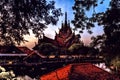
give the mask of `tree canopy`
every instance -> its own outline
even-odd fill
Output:
[[[55,3],[54,1],[50,1],[48,2],[45,0],[0,0],[0,42],[6,45],[7,44],[19,44],[24,41],[26,40],[24,39],[23,35],[29,34],[29,30],[31,29],[36,36],[36,37],[40,37],[40,35],[46,27],[46,25],[51,24],[55,25],[59,19],[59,16],[62,15],[61,10],[60,8],[56,9],[54,5]]]
[[[118,0],[111,0],[109,1],[109,5],[107,9],[105,10],[107,11],[96,12],[95,10],[97,6],[98,8],[99,4],[103,4],[105,0],[85,0],[87,1],[81,0],[75,0],[75,3],[73,7],[74,12],[75,16],[73,21],[72,21],[75,26],[75,29],[80,29],[80,32],[82,32],[86,29],[87,30],[91,33],[92,26],[93,27],[95,27],[96,22],[97,24],[97,25],[101,27],[102,25],[104,33],[101,35],[97,35],[95,38],[94,36],[90,39],[92,39],[91,47],[99,48],[100,53],[104,56],[105,56],[106,62],[108,64],[110,64],[116,57],[117,55],[119,59],[120,57],[120,3],[119,5],[120,1]],[[92,16],[88,16],[87,13],[88,10],[89,12],[91,8],[93,11]]]
[[[94,44],[92,44],[94,47],[99,45],[102,49],[102,50],[104,53],[108,53],[113,55],[114,54],[119,54],[120,52],[120,46],[119,48],[120,40],[120,15],[119,17],[120,13],[120,7],[118,3],[120,2],[116,2],[119,0],[110,0],[109,3],[109,7],[105,10],[107,11],[101,12],[97,12],[96,13],[95,8],[99,6],[99,4],[103,4],[105,0],[85,0],[87,1],[81,0],[75,0],[75,5],[74,3],[73,9],[75,12],[74,11],[75,17],[73,21],[74,26],[75,24],[75,28],[80,28],[83,33],[83,30],[87,29],[89,33],[90,32],[91,34],[91,30],[90,29],[95,26],[95,22],[96,23],[101,26],[103,26],[104,35],[103,33],[103,35],[99,35],[96,37],[92,38]],[[87,13],[87,11],[90,11],[90,9],[94,9],[93,10],[92,16],[88,16]]]
[[[74,54],[77,55],[75,54],[80,55],[93,55],[94,56],[98,54],[98,50],[93,47],[82,45],[84,44],[75,44],[71,45],[68,49],[68,51],[72,54]]]
[[[58,47],[57,47],[50,43],[41,43],[38,47],[38,51],[44,53],[42,54],[48,56],[51,55],[56,55],[56,52],[58,55]]]
[[[78,27],[80,29],[80,33],[83,33],[83,30],[87,29],[89,33],[92,33],[90,29],[92,28],[90,27],[94,27],[94,23],[92,22],[94,22],[94,18],[93,18],[95,14],[95,8],[97,5],[97,0],[75,0],[75,3],[73,7],[74,13],[74,20],[71,22],[74,24],[75,28],[75,31]],[[86,11],[90,11],[91,7],[93,7],[92,10],[93,8],[93,12],[92,17],[89,17],[86,12]]]

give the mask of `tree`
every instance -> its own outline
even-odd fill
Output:
[[[120,8],[116,6],[117,4],[117,0],[112,0],[110,4],[111,7],[107,9],[104,13],[102,12],[103,13],[99,13],[95,15],[96,19],[96,20],[98,23],[98,24],[103,26],[104,32],[104,36],[103,36],[96,37],[97,41],[99,41],[99,43],[102,39],[102,45],[100,46],[102,50],[101,51],[102,53],[106,53],[106,56],[109,62],[117,56],[120,56],[119,54],[120,52],[120,45],[119,47],[120,41],[120,34],[119,36],[120,32],[120,15],[119,17],[120,13]],[[99,38],[101,37],[101,39]],[[94,39],[93,41],[95,41]]]
[[[105,46],[104,42],[106,38],[107,37],[103,34],[104,35],[99,35],[95,37],[93,37],[95,36],[91,37],[92,43],[91,41],[90,46],[96,48],[100,50],[98,51],[102,51],[103,47]]]
[[[117,0],[114,0],[110,1],[110,7],[104,12],[100,12],[96,13],[95,10],[93,13],[91,17],[87,16],[86,11],[90,11],[90,7],[91,9],[93,6],[93,11],[95,8],[96,7],[100,5],[96,3],[98,3],[98,0],[91,0],[87,1],[79,0],[75,0],[75,4],[73,8],[74,11],[75,9],[75,19],[73,21],[74,26],[75,24],[75,28],[79,28],[83,30],[86,28],[89,31],[90,28],[95,25],[94,23],[96,22],[98,25],[103,26],[104,30],[104,34],[102,35],[97,36],[96,39],[94,37],[94,45],[96,45],[102,42],[102,44],[103,44],[105,45],[101,45],[105,48],[103,49],[108,51],[108,47],[109,48],[109,52],[111,52],[111,50],[112,50],[112,52],[116,53],[120,52],[117,48],[120,48],[118,44],[120,43],[120,34],[119,36],[120,30],[120,8],[115,5],[117,5],[117,1],[116,3]],[[100,4],[101,3],[105,2],[103,1],[105,0],[101,0]],[[92,25],[90,26],[91,25],[87,25],[91,22]],[[111,49],[113,49],[117,49],[113,51],[113,50]]]
[[[61,9],[56,9],[54,5],[55,3],[54,1],[50,1],[48,2],[45,0],[0,0],[0,42],[2,42],[4,44],[20,44],[20,43],[25,41],[24,37],[22,36],[28,34],[29,34],[29,30],[31,29],[36,36],[36,37],[40,37],[40,35],[46,27],[46,25],[51,24],[55,25],[57,22],[59,17],[62,13],[61,14]]]
[[[38,51],[43,53],[44,55],[48,56],[52,54],[53,55],[58,55],[58,48],[50,43],[41,43],[38,47]]]
[[[73,6],[73,10],[75,10],[75,17],[73,21],[73,23],[75,26],[75,28],[79,28],[83,31],[85,29],[87,29],[89,31],[95,24],[96,23],[101,26],[103,26],[104,34],[102,35],[100,35],[93,39],[93,43],[94,47],[98,46],[98,44],[101,48],[101,51],[104,53],[108,53],[106,54],[113,56],[111,57],[115,57],[112,55],[119,55],[120,51],[120,45],[119,47],[120,41],[120,15],[119,17],[120,13],[120,6],[116,4],[120,3],[116,1],[118,0],[112,0],[109,2],[109,6],[107,10],[104,12],[100,12],[96,13],[95,8],[96,7],[100,5],[98,4],[101,4],[105,1],[103,0],[91,0],[87,1],[87,0],[86,1],[80,0],[75,0],[75,5]],[[90,17],[87,15],[87,11],[90,11],[90,9],[93,9],[93,12],[91,17]],[[102,45],[99,45],[100,44]]]
[[[68,49],[68,51],[72,54],[85,55],[89,55],[87,54],[92,55],[94,56],[98,54],[98,49],[95,49],[94,47],[86,46],[82,45],[84,44],[75,44],[71,45]]]
[[[120,41],[120,34],[119,36],[120,32],[120,15],[119,17],[120,13],[120,9],[116,8],[113,4],[115,2],[112,2],[111,7],[111,8],[107,10],[104,14],[100,14],[96,15],[96,17],[100,17],[96,20],[100,23],[99,24],[104,26],[104,32],[106,36],[106,38],[104,42],[105,46],[103,48],[104,52],[109,53],[109,55],[114,55],[112,54],[117,55],[119,55],[120,51],[120,45],[119,47]]]
[[[81,30],[78,32],[83,33],[83,30],[87,29],[89,33],[92,33],[90,29],[93,27],[94,27],[94,22],[95,8],[97,5],[97,0],[75,0],[75,3],[73,7],[74,13],[74,20],[72,22],[74,25],[75,26],[75,30],[78,28]],[[92,6],[93,8],[92,7],[93,11],[92,17],[91,17],[87,15],[87,11],[90,11],[91,9]]]

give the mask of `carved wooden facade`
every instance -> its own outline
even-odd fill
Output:
[[[79,41],[80,36],[79,35],[75,35],[75,33],[73,33],[71,27],[70,29],[70,24],[71,23],[67,22],[67,13],[65,13],[65,20],[63,24],[62,22],[61,29],[60,28],[58,33],[56,33],[55,38],[56,39],[53,39],[49,38],[44,35],[43,34],[43,38],[41,39],[39,39],[38,44],[39,44],[43,43],[41,42],[50,43],[58,47],[62,48],[66,48],[70,47],[73,43],[80,43],[80,39]]]

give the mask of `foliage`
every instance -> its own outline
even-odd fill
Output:
[[[0,80],[4,80],[4,79],[6,80],[10,80],[14,78],[15,76],[16,75],[12,72],[14,71],[6,71],[6,69],[5,68],[0,66]]]
[[[91,47],[98,48],[100,52],[102,49],[104,45],[105,47],[104,42],[106,38],[107,37],[103,34],[104,35],[99,35],[95,37],[93,37],[95,36],[91,37],[92,42],[90,44]]]
[[[76,53],[79,54],[79,51],[78,50],[82,47],[84,46],[80,44],[74,44],[72,45],[68,48],[69,53],[70,52],[76,54]]]
[[[104,31],[104,36],[100,36],[104,39],[100,39],[102,40],[102,45],[100,46],[101,48],[101,53],[104,53],[107,61],[109,65],[110,65],[111,61],[112,61],[112,63],[116,64],[120,61],[116,61],[115,63],[116,56],[120,56],[120,45],[119,47],[120,41],[120,34],[119,36],[120,32],[120,15],[119,17],[120,13],[120,10],[116,8],[113,6],[104,13],[97,14],[96,17],[99,17],[97,20],[100,25],[103,25]],[[100,41],[99,37],[98,39],[97,37],[98,41]]]
[[[84,55],[88,55],[86,54],[93,55],[97,55],[98,54],[98,50],[92,47],[86,46],[79,44],[75,44],[71,45],[68,49],[68,51],[72,54],[77,54],[81,55],[79,54]]]
[[[33,79],[26,75],[24,76],[20,76],[14,77],[16,76],[12,70],[8,71],[6,71],[6,69],[4,67],[0,66],[0,80],[33,80]],[[38,80],[36,79],[34,78],[34,80]]]
[[[41,43],[38,47],[38,51],[41,52],[45,55],[49,55],[54,54],[55,56],[58,52],[58,48],[50,43]]]
[[[93,18],[95,14],[95,8],[97,5],[97,0],[75,0],[75,3],[73,7],[74,13],[74,20],[72,22],[74,25],[76,30],[78,27],[80,29],[80,33],[83,33],[83,30],[87,29],[89,33],[92,33],[90,29],[92,28],[90,27],[94,27],[94,23],[92,22],[94,22],[94,18]],[[93,11],[92,17],[90,17],[87,15],[87,11],[91,11],[90,10],[92,6],[93,8],[92,7]]]
[[[75,17],[73,21],[73,23],[75,26],[75,28],[79,28],[83,31],[85,29],[87,29],[89,31],[95,24],[96,23],[101,26],[103,26],[104,33],[103,35],[99,35],[96,37],[92,37],[93,42],[90,44],[94,47],[99,47],[101,51],[101,53],[107,53],[107,54],[106,58],[109,54],[109,58],[111,55],[111,59],[116,56],[119,55],[120,51],[120,45],[119,47],[120,41],[120,15],[119,17],[120,13],[120,9],[119,5],[116,4],[118,4],[117,0],[112,0],[109,2],[109,6],[105,12],[100,12],[96,13],[95,11],[95,7],[97,7],[105,1],[103,0],[88,0],[90,1],[86,0],[87,1],[79,0],[75,0],[75,5],[73,6],[73,10],[75,10]],[[87,16],[87,11],[90,11],[90,9],[94,9],[93,10],[92,16]],[[86,24],[89,24],[91,21],[91,26]]]
[[[120,68],[120,58],[119,57],[115,57],[114,60],[113,58],[110,64],[113,66],[118,68],[119,70]]]
[[[104,26],[104,32],[106,37],[104,41],[104,46],[102,46],[103,48],[102,49],[104,53],[108,53],[112,55],[114,55],[112,54],[116,55],[120,53],[120,45],[119,47],[120,41],[120,34],[119,36],[120,32],[120,15],[119,17],[120,13],[120,10],[118,9],[110,8],[112,9],[108,9],[104,14],[100,14],[96,15],[99,17],[102,15],[104,15],[102,17],[97,20],[100,21],[99,24]]]
[[[56,9],[54,5],[55,3],[54,1],[50,1],[48,2],[45,0],[0,0],[0,42],[2,42],[4,44],[20,44],[20,43],[25,41],[24,37],[22,36],[28,34],[29,34],[29,29],[32,29],[33,33],[37,36],[35,37],[40,37],[40,35],[46,27],[46,25],[50,24],[51,23],[55,25],[57,23],[58,19],[61,14],[61,9]]]

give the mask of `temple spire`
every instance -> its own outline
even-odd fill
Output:
[[[65,26],[67,26],[67,12],[65,12]]]

